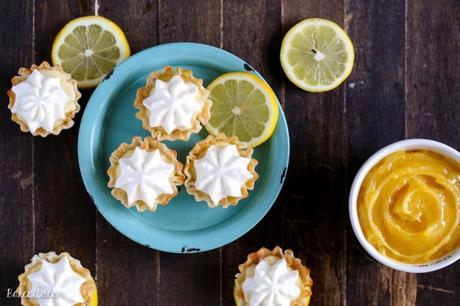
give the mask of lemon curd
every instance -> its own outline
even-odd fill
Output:
[[[434,152],[425,150],[400,151],[387,156],[371,169],[364,180],[359,193],[358,202],[358,214],[361,227],[366,239],[383,255],[401,262],[417,264],[427,263],[442,258],[460,245],[460,164]]]

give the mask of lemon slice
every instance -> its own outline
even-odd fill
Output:
[[[124,33],[115,23],[108,19],[100,16],[88,16],[74,19],[65,25],[55,39],[52,48],[52,58],[53,64],[60,64],[66,72],[70,73],[74,79],[78,81],[78,88],[88,88],[97,86],[104,77],[108,73],[119,63],[130,56],[130,48]]]
[[[347,34],[336,24],[328,20],[316,18],[310,18],[302,21],[291,28],[285,36],[283,40],[280,55],[281,64],[288,78],[297,86],[307,91],[314,92],[322,92],[331,90],[337,87],[348,77],[352,70],[354,59],[354,49],[351,41]]]
[[[268,84],[258,77],[251,73],[247,72],[231,72],[220,76],[210,83],[207,89],[210,91],[210,97],[213,102],[211,109],[211,117],[205,127],[210,134],[216,135],[223,133],[228,136],[238,136],[239,140],[246,143],[250,146],[254,147],[263,143],[272,135],[275,129],[278,118],[278,102],[275,94]]]
[[[95,290],[92,294],[91,296],[90,305],[91,306],[98,306],[98,301],[97,290]]]

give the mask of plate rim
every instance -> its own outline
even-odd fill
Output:
[[[77,145],[78,161],[78,165],[81,177],[86,190],[97,210],[114,229],[130,239],[137,243],[155,250],[172,253],[199,253],[209,251],[226,245],[238,239],[247,233],[261,221],[272,207],[278,198],[284,184],[289,165],[290,155],[290,142],[289,131],[284,111],[278,99],[279,115],[278,123],[284,127],[285,141],[286,139],[284,169],[281,177],[281,181],[274,194],[270,204],[265,207],[252,224],[235,231],[224,238],[219,240],[219,243],[197,250],[193,248],[189,250],[186,245],[180,250],[161,246],[161,243],[154,245],[145,241],[144,237],[140,237],[117,226],[115,221],[96,202],[93,193],[97,192],[99,188],[91,186],[91,183],[98,180],[91,171],[87,171],[84,163],[90,162],[92,165],[95,159],[92,154],[94,136],[93,128],[96,124],[89,123],[91,116],[90,112],[95,106],[95,96],[106,89],[108,82],[114,73],[137,58],[148,54],[154,50],[182,47],[203,48],[207,49],[211,52],[218,52],[237,61],[242,63],[246,71],[251,71],[268,83],[263,76],[244,60],[226,50],[209,45],[200,43],[186,42],[175,42],[157,45],[141,50],[116,66],[95,89],[88,100],[81,119],[79,128]]]

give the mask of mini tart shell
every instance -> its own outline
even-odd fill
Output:
[[[145,86],[137,90],[136,98],[134,102],[134,107],[139,110],[136,114],[136,118],[142,120],[143,128],[151,133],[152,137],[160,141],[167,140],[188,140],[191,134],[200,132],[202,127],[201,124],[206,124],[210,118],[211,115],[210,110],[212,105],[212,101],[209,97],[209,93],[203,86],[203,80],[201,79],[194,78],[191,70],[177,68],[175,71],[171,66],[164,67],[163,72],[152,72],[147,79]],[[178,74],[183,79],[185,83],[193,83],[198,87],[197,100],[202,103],[202,108],[201,112],[197,113],[193,119],[192,127],[186,130],[176,129],[169,133],[162,127],[151,127],[149,124],[149,119],[150,113],[143,103],[144,99],[148,97],[155,88],[155,81],[159,79],[166,82]]]
[[[300,295],[297,300],[291,302],[291,306],[308,306],[309,304],[312,293],[311,289],[313,282],[310,276],[310,269],[303,265],[302,266],[301,260],[295,257],[293,252],[288,249],[284,251],[277,245],[272,251],[266,248],[262,248],[255,252],[248,255],[245,263],[239,265],[239,271],[236,275],[234,290],[234,294],[236,305],[241,306],[247,306],[242,287],[243,283],[246,278],[248,270],[258,264],[262,260],[268,256],[272,256],[285,259],[289,267],[295,270],[299,271],[299,276],[301,280],[302,286]]]
[[[177,186],[183,184],[185,177],[182,171],[184,165],[177,160],[177,152],[168,148],[165,144],[158,142],[149,136],[144,139],[140,137],[133,137],[131,144],[123,143],[111,154],[110,159],[111,165],[107,171],[110,179],[108,183],[108,187],[112,188],[111,194],[122,203],[125,207],[129,208],[135,206],[138,211],[149,210],[155,212],[158,204],[165,206],[173,197],[177,195],[179,191]],[[146,151],[151,152],[158,149],[162,158],[167,162],[175,166],[175,170],[174,177],[170,178],[170,182],[173,188],[173,194],[160,194],[155,201],[155,205],[151,209],[144,201],[139,200],[129,205],[127,194],[123,189],[115,187],[115,182],[119,175],[119,162],[120,158],[130,156],[137,146],[138,147]]]
[[[206,201],[211,208],[216,207],[220,204],[225,208],[231,206],[236,206],[239,200],[246,198],[249,194],[249,190],[253,189],[256,181],[259,176],[255,171],[258,161],[252,157],[253,149],[240,142],[236,136],[228,137],[223,134],[219,134],[218,136],[209,135],[206,139],[196,143],[192,150],[188,154],[185,167],[184,172],[187,177],[185,184],[187,192],[195,197],[196,201]],[[218,204],[214,204],[210,197],[207,193],[197,189],[195,185],[196,179],[195,161],[204,157],[210,147],[214,145],[219,146],[230,145],[236,145],[239,155],[246,158],[251,158],[251,160],[248,165],[248,171],[252,174],[252,178],[246,181],[241,188],[242,197],[237,197],[229,196],[220,200]]]
[[[58,135],[62,130],[71,128],[74,124],[73,118],[75,117],[75,114],[79,112],[80,108],[78,101],[82,96],[77,87],[77,81],[71,78],[70,74],[65,72],[60,65],[52,66],[47,62],[45,61],[38,65],[33,65],[29,68],[20,67],[18,74],[11,79],[12,86],[17,85],[26,80],[34,70],[53,72],[60,78],[61,82],[67,82],[72,90],[75,94],[75,97],[73,103],[76,105],[74,109],[66,113],[66,118],[57,121],[54,125],[53,131],[50,133],[41,127],[40,127],[35,131],[30,133],[35,136],[47,137],[49,134]],[[12,113],[11,120],[20,125],[20,130],[23,132],[30,132],[27,124],[21,116],[15,113]],[[9,97],[9,102],[8,107],[11,111],[16,101],[15,93],[10,89],[7,93]]]
[[[60,253],[59,255],[54,252],[49,252],[47,253],[40,253],[34,256],[29,264],[25,266],[25,272],[18,276],[19,284],[17,292],[21,294],[21,304],[25,306],[35,306],[39,305],[23,295],[31,290],[31,284],[28,278],[29,275],[40,270],[42,265],[42,261],[45,260],[51,263],[56,263],[64,256],[68,258],[72,270],[87,280],[80,286],[80,292],[85,302],[77,304],[74,306],[97,305],[97,290],[95,281],[91,275],[90,271],[82,266],[80,261],[71,256],[66,252]]]

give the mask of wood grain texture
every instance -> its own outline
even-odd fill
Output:
[[[97,262],[97,281],[101,305],[159,305],[159,279],[160,275],[159,260],[159,252],[138,244],[132,241],[117,231],[98,213],[96,218],[97,248],[96,258]],[[157,23],[157,1],[114,1],[100,0],[98,13],[115,21],[124,31],[129,41],[133,53],[157,44],[158,40]]]
[[[177,255],[164,253],[160,253],[160,262],[161,272],[159,278],[160,293],[159,298],[159,305],[175,305],[180,306],[188,304],[207,306],[208,305],[220,305],[220,286],[219,249],[201,254]],[[216,46],[221,46],[221,9],[220,2],[211,0],[201,1],[192,0],[170,1],[160,0],[158,7],[158,13],[159,17],[158,24],[159,43],[186,41],[200,42]]]
[[[439,1],[435,6],[427,3],[409,2],[407,12],[407,124],[407,137],[427,137],[444,142],[458,149],[460,145],[460,127],[459,123],[460,117],[460,57],[454,54],[460,54],[460,21],[457,17],[460,13],[460,1]]]
[[[312,268],[312,277],[314,282],[312,304],[317,305],[338,305],[345,304],[346,294],[346,200],[346,133],[344,97],[344,90],[343,86],[333,91],[321,94],[308,93],[297,88],[282,75],[285,82],[285,110],[290,129],[292,151],[290,167],[288,173],[284,196],[286,207],[283,214],[283,240],[289,242],[289,246],[298,252],[305,263]],[[305,18],[316,17],[330,19],[343,27],[343,1],[284,1],[283,32],[287,32],[291,26]]]
[[[95,274],[95,210],[84,188],[79,169],[76,148],[79,124],[82,112],[75,116],[76,124],[69,130],[63,130],[59,136],[34,137],[34,172],[35,226],[35,253],[42,252],[55,251],[59,253],[66,251],[80,260],[85,267]],[[51,62],[51,48],[55,37],[61,28],[71,19],[84,15],[91,14],[93,5],[91,1],[63,1],[38,0],[34,1],[35,9],[35,58],[35,62],[39,63],[45,60]],[[89,93],[83,92],[83,96],[79,103],[84,109]]]
[[[404,90],[405,44],[405,7],[403,1],[386,2],[372,1],[345,1],[345,13],[346,29],[354,43],[355,51],[355,66],[346,86],[346,111],[348,148],[347,152],[349,186],[360,165],[376,151],[386,145],[404,138],[405,110]],[[405,275],[388,268],[371,259],[357,241],[351,229],[348,234],[347,253],[347,302],[351,305],[414,305],[414,301],[410,298],[416,287],[415,277],[409,276],[409,282]]]
[[[233,1],[224,1],[223,38],[223,48],[235,54],[245,60],[265,77],[280,99],[281,93],[281,83],[279,79],[280,71],[278,55],[281,38],[281,3],[277,1]],[[256,251],[262,247],[272,248],[278,244],[284,248],[289,246],[281,240],[281,213],[285,204],[280,198],[261,222],[253,229],[235,242],[222,248],[221,260],[222,270],[222,305],[234,305],[233,290],[235,275],[238,271],[238,265],[246,261],[247,254]]]
[[[177,42],[195,42],[213,45],[219,47],[221,43],[222,30],[221,25],[221,16],[222,12],[221,1],[211,0],[180,0],[176,1],[158,0],[158,6],[159,14],[158,27],[160,43]]]
[[[460,149],[460,57],[455,55],[460,54],[460,1],[438,1],[435,6],[427,2],[416,2],[408,1],[407,16],[407,43],[406,101],[407,107],[406,136],[410,138],[423,137],[441,141],[455,148]],[[437,272],[419,275],[417,287],[417,305],[457,305],[460,298],[460,265],[457,264]]]
[[[78,168],[76,146],[79,123],[81,112],[76,117],[77,124],[69,130],[65,130],[57,137],[49,136],[45,138],[34,137],[34,143],[36,216],[37,220],[36,229],[37,233],[36,238],[37,250],[42,251],[52,250],[61,251],[67,251],[79,258],[90,267],[94,267],[94,257],[86,250],[95,248],[94,229],[94,221],[95,209],[90,204],[89,198],[83,187]],[[84,2],[78,4],[73,1],[66,2],[62,1],[57,5],[54,1],[38,0],[35,3],[35,62],[39,63],[45,60],[50,61],[51,48],[54,38],[62,27],[73,18],[88,14],[88,4]],[[84,97],[79,102],[83,107],[86,103],[88,93],[84,93]],[[51,18],[54,22],[50,23]]]
[[[34,203],[33,192],[34,188],[33,179],[33,137],[20,131],[19,125],[10,120],[11,112],[7,108],[9,101],[6,91],[11,87],[11,78],[17,74],[19,66],[27,66],[33,63],[33,39],[32,22],[33,6],[32,1],[22,1],[18,3],[6,1],[0,1],[0,12],[9,12],[0,19],[0,40],[2,44],[2,53],[4,60],[0,60],[0,86],[2,106],[0,113],[0,218],[0,241],[2,245],[0,249],[0,305],[18,305],[17,299],[11,298],[7,299],[7,289],[11,288],[14,292],[18,285],[17,276],[24,271],[24,263],[29,262],[34,252]],[[16,20],[24,20],[21,24]]]
[[[131,48],[131,53],[133,54],[144,49],[158,44],[158,5],[157,1],[153,0],[125,1],[123,0],[99,0],[98,14],[112,20],[120,26],[125,33]]]

